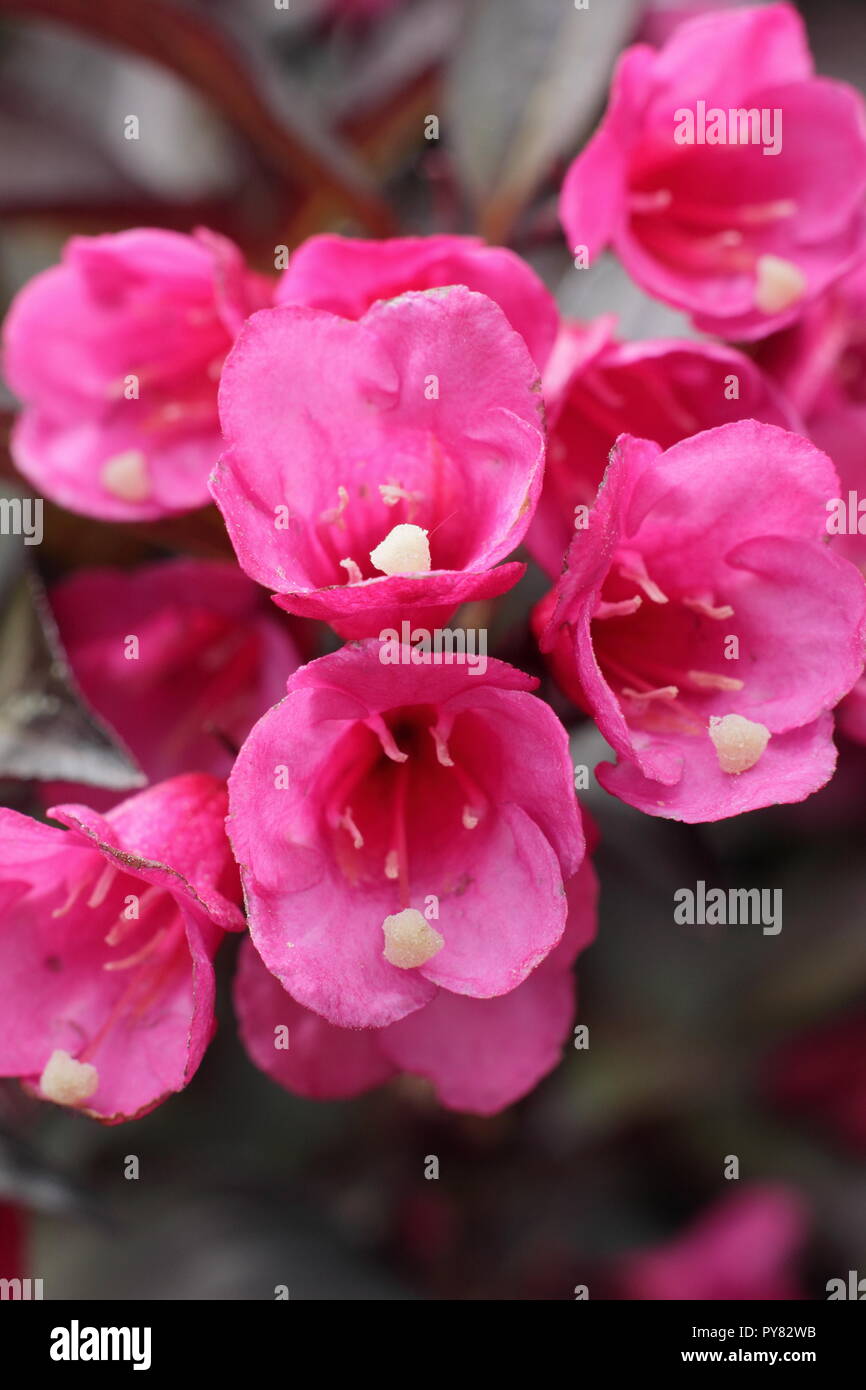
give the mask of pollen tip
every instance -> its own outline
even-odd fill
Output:
[[[424,964],[439,952],[445,944],[443,936],[430,925],[421,912],[416,909],[406,908],[396,914],[385,917],[382,926],[385,939],[384,957],[391,964],[402,969],[416,968]]]
[[[339,561],[340,566],[347,571],[347,582],[349,585],[363,582],[363,576],[360,568],[354,560],[350,558],[345,558]]]
[[[72,1107],[80,1105],[94,1095],[99,1085],[99,1076],[97,1068],[91,1064],[79,1062],[63,1049],[57,1049],[52,1053],[40,1077],[40,1088],[44,1098],[58,1104]]]
[[[804,296],[807,286],[807,281],[801,270],[792,261],[768,254],[759,257],[756,264],[755,306],[763,313],[772,314],[782,312],[800,301]]]
[[[721,771],[731,774],[739,774],[753,767],[763,755],[771,736],[768,728],[760,722],[750,720],[738,714],[729,714],[725,716],[710,716],[709,735],[715,747]]]
[[[104,488],[118,498],[128,502],[143,502],[151,496],[151,485],[147,473],[147,462],[144,454],[139,450],[132,449],[117,455],[106,461],[101,470],[100,479]]]
[[[379,545],[370,552],[370,558],[375,568],[387,575],[425,573],[431,570],[431,557],[427,531],[412,523],[400,523],[393,528]]]

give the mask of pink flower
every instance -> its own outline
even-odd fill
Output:
[[[611,243],[630,274],[647,292],[690,313],[698,328],[729,338],[754,340],[789,322],[866,251],[863,197],[866,186],[866,127],[862,100],[852,87],[815,77],[802,20],[785,4],[707,14],[679,26],[660,52],[641,44],[628,49],[617,66],[607,114],[593,139],[572,165],[563,184],[560,212],[570,246],[586,248],[590,259]]]
[[[521,563],[497,564],[523,539],[541,488],[544,453],[538,376],[524,343],[492,300],[459,287],[406,295],[371,308],[357,324],[320,310],[284,305],[253,316],[224,367],[220,395],[221,420],[228,447],[210,482],[243,570],[276,593],[278,604],[292,613],[329,621],[344,638],[374,635],[408,617],[433,630],[464,601],[501,594],[524,573]]]
[[[866,440],[866,264],[847,274],[806,310],[794,324],[757,345],[755,352],[759,364],[777,383],[802,416],[814,441],[832,457],[842,477],[843,486],[860,487],[864,478],[863,451]],[[866,538],[861,534],[836,541],[853,560],[866,563]]]
[[[226,778],[233,764],[232,746],[239,747],[257,718],[283,694],[287,678],[300,664],[300,654],[283,618],[265,603],[263,594],[233,564],[181,559],[125,570],[98,568],[77,571],[50,590],[51,605],[74,677],[92,708],[127,746],[151,783],[189,771],[204,771]],[[93,809],[104,810],[118,798],[115,793],[88,790],[85,794]],[[49,803],[80,797],[83,788],[54,783]]]
[[[230,780],[229,834],[241,871],[252,939],[264,963],[299,1003],[344,1028],[384,1027],[431,1003],[438,990],[484,999],[506,994],[525,980],[562,938],[567,913],[564,887],[581,863],[584,845],[565,731],[549,708],[528,693],[536,682],[501,662],[490,660],[484,673],[465,664],[385,664],[388,646],[371,641],[345,647],[302,668],[288,682],[288,696],[258,722],[240,752]],[[408,662],[410,650],[389,653]]]
[[[825,544],[826,499],[836,494],[838,482],[829,459],[805,440],[771,425],[743,420],[703,432],[662,452],[657,445],[625,436],[618,443],[585,531],[574,534],[563,576],[535,618],[565,691],[592,714],[620,761],[600,764],[596,775],[607,790],[650,814],[693,822],[719,819],[772,803],[802,800],[829,780],[835,764],[831,710],[862,672],[866,626],[866,589],[857,570]]]
[[[562,558],[587,507],[592,505],[614,443],[622,432],[653,440],[665,448],[698,431],[738,419],[752,418],[799,430],[797,417],[780,392],[749,358],[729,347],[704,341],[664,340],[618,343],[613,337],[614,320],[609,316],[584,327],[573,323],[562,330],[544,379],[548,426],[547,462],[541,499],[526,540],[533,554],[551,576],[559,576]]]
[[[224,834],[225,786],[202,774],[179,777],[132,796],[103,817],[81,805],[58,806],[49,813],[69,829],[46,826],[8,809],[0,810],[0,902],[0,968],[7,997],[0,1027],[0,1075],[21,1077],[40,1097],[80,1108],[108,1123],[144,1114],[190,1082],[214,1030],[214,979],[212,959],[225,929],[242,929],[243,917],[236,905],[237,876]]]
[[[796,1194],[783,1186],[757,1185],[729,1194],[703,1214],[689,1229],[665,1246],[622,1260],[619,1281],[623,1298],[640,1301],[797,1301],[804,1297],[802,1286],[791,1266],[805,1240],[807,1219],[803,1204]]]
[[[295,251],[277,286],[276,303],[306,304],[357,321],[379,300],[392,299],[409,291],[420,291],[459,284],[486,295],[500,306],[515,331],[521,334],[538,367],[543,368],[552,350],[557,331],[558,313],[555,300],[529,265],[509,249],[487,246],[479,237],[439,235],[381,240],[362,240],[332,235],[312,236]]]
[[[10,445],[16,465],[38,492],[74,512],[115,521],[152,519],[206,505],[209,500],[206,480],[222,449],[217,414],[217,384],[224,359],[246,315],[271,301],[271,285],[246,270],[239,250],[228,240],[201,228],[192,237],[152,228],[88,238],[74,237],[67,243],[62,264],[38,275],[16,296],[5,323],[5,368],[9,385],[25,404]]]
[[[837,283],[802,315],[798,322],[759,345],[759,360],[803,413],[809,435],[832,458],[840,477],[839,499],[844,505],[845,520],[841,531],[828,516],[828,529],[835,549],[856,564],[866,577],[866,506],[861,517],[856,507],[866,496],[866,288],[866,268],[859,267]],[[866,679],[861,679],[839,707],[839,727],[852,739],[866,744]],[[853,493],[854,511],[848,505]]]
[[[571,967],[576,956],[595,936],[597,883],[590,861],[586,859],[567,887],[569,912],[566,930],[558,945],[518,987],[494,999],[480,999],[439,990],[426,1006],[382,1029],[340,1029],[296,1003],[264,965],[249,940],[243,944],[235,986],[235,1003],[242,1040],[253,1062],[287,1090],[316,1099],[347,1098],[376,1086],[404,1071],[428,1078],[445,1108],[485,1115],[495,1113],[528,1093],[559,1062],[575,1013],[575,983]]]

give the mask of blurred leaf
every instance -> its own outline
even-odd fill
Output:
[[[215,505],[149,522],[118,524],[77,515],[45,503],[46,539],[42,551],[61,569],[76,568],[86,556],[88,564],[106,564],[126,568],[159,558],[166,552],[178,552],[206,558],[232,560],[234,555],[222,518]]]
[[[607,313],[617,314],[617,336],[630,341],[657,338],[694,338],[699,336],[685,314],[649,296],[633,281],[617,258],[609,253],[605,253],[588,269],[577,269],[570,263],[556,290],[557,302],[564,317],[586,321]]]
[[[22,108],[24,103],[11,100],[8,86],[0,97],[0,146],[3,150],[2,205],[5,213],[24,207],[38,206],[70,200],[83,204],[93,198],[99,200],[129,190],[128,182],[104,152],[96,148],[69,115],[61,127],[43,113]]]
[[[23,545],[5,537],[0,557],[0,596],[4,600],[0,622],[0,773],[11,777],[69,781],[121,790],[145,786],[146,780],[105,725],[86,707],[75,687],[61,650],[49,606],[39,583],[24,569]]]
[[[401,7],[383,23],[378,26],[365,44],[352,50],[340,69],[340,82],[334,82],[330,99],[335,116],[351,123],[390,102],[413,86],[425,74],[442,62],[454,47],[461,18],[462,0],[424,0],[424,4]],[[418,132],[422,131],[424,123],[419,123]]]
[[[283,180],[300,177],[305,183],[329,189],[370,231],[383,236],[393,229],[393,216],[371,187],[365,174],[347,147],[309,120],[300,102],[285,94],[277,109],[272,88],[272,75],[262,69],[249,67],[239,58],[233,41],[200,11],[170,4],[165,0],[111,0],[111,4],[93,5],[90,0],[0,0],[0,13],[30,20],[40,18],[64,24],[103,42],[116,45],[177,73],[206,98],[247,138],[258,157]]]
[[[11,1130],[7,1132],[4,1126],[0,1131],[0,1200],[14,1203],[28,1210],[51,1215],[98,1215],[102,1201],[82,1183],[45,1157],[27,1139]]]
[[[566,0],[471,0],[464,29],[458,40],[446,85],[446,121],[451,130],[458,174],[478,213],[479,229],[490,241],[501,242],[557,158],[573,154],[597,118],[617,52],[632,34],[636,0],[595,0],[589,9],[579,10]]]

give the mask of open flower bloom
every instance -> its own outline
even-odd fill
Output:
[[[733,339],[756,339],[788,323],[866,250],[863,194],[866,189],[866,131],[862,99],[851,86],[815,77],[803,24],[793,7],[784,4],[707,14],[681,25],[660,51],[638,44],[622,55],[613,82],[608,110],[597,133],[571,166],[563,185],[559,212],[572,249],[585,247],[590,259],[611,243],[628,271],[647,292],[690,313],[697,328]]]
[[[829,780],[835,764],[831,710],[862,673],[866,624],[866,589],[856,568],[826,545],[826,498],[836,495],[838,480],[829,459],[806,440],[771,425],[743,420],[703,432],[663,452],[653,443],[624,436],[618,443],[585,530],[574,535],[563,576],[536,614],[536,629],[565,691],[592,715],[620,760],[615,767],[603,762],[596,772],[605,789],[650,814],[699,823],[775,803],[802,800]]]
[[[692,1226],[667,1245],[626,1257],[620,1264],[619,1283],[623,1298],[640,1301],[695,1300],[720,1301],[795,1301],[805,1297],[794,1264],[807,1235],[807,1217],[803,1203],[796,1193],[782,1186],[754,1185],[728,1195],[702,1214]]]
[[[10,387],[25,405],[10,441],[15,463],[37,492],[74,512],[114,521],[153,519],[208,504],[207,478],[222,449],[217,410],[217,385],[223,361],[246,315],[270,302],[273,286],[247,270],[234,243],[201,228],[193,237],[153,228],[69,240],[61,264],[36,276],[15,298],[4,327],[5,372]]]
[[[190,1082],[214,1030],[214,978],[212,959],[225,929],[241,930],[237,876],[224,833],[225,785],[200,773],[183,776],[142,791],[102,816],[79,804],[56,807],[49,813],[68,829],[45,825],[9,809],[0,810],[0,902],[0,969],[7,998],[0,1023],[0,1075],[20,1077],[42,1098],[78,1108],[107,1122],[141,1116]]]
[[[126,746],[151,782],[189,771],[204,771],[226,778],[234,756],[256,719],[284,693],[286,679],[301,661],[286,618],[276,613],[263,594],[234,564],[181,559],[140,566],[133,570],[98,568],[78,570],[51,589],[50,602],[72,672],[89,704]],[[118,799],[117,794],[88,789],[85,796],[94,809],[103,810]],[[52,801],[79,799],[84,789],[52,783]]]
[[[525,570],[519,562],[497,565],[521,542],[541,488],[544,454],[539,377],[525,345],[497,305],[482,295],[457,287],[407,295],[374,306],[358,323],[324,311],[285,305],[252,316],[226,363],[220,389],[220,414],[227,447],[210,483],[243,570],[276,593],[276,601],[290,612],[327,621],[344,637],[371,636],[408,618],[434,629],[464,601],[502,594]]]
[[[853,562],[866,577],[866,504],[861,515],[859,505],[866,502],[866,270],[862,266],[849,273],[806,311],[798,322],[760,345],[759,362],[778,382],[802,412],[809,435],[832,458],[840,477],[841,516],[838,523],[827,518],[834,548]],[[866,679],[862,678],[838,708],[839,727],[850,737],[866,744]]]
[[[241,870],[252,939],[266,966],[300,1004],[344,1028],[384,1027],[431,1003],[438,990],[487,1000],[515,989],[561,940],[568,911],[564,887],[582,863],[584,843],[565,731],[549,708],[529,693],[537,682],[503,663],[490,660],[484,674],[460,664],[410,664],[410,648],[400,649],[406,664],[382,664],[383,645],[368,640],[314,661],[290,678],[287,697],[257,723],[238,756],[230,781],[229,835]]]
[[[347,1098],[366,1091],[405,1071],[428,1079],[445,1108],[480,1114],[493,1114],[527,1094],[559,1062],[575,1013],[574,958],[595,938],[597,881],[587,858],[567,886],[568,921],[560,943],[517,988],[494,999],[478,999],[440,989],[429,1003],[396,1023],[380,1029],[349,1029],[337,1027],[296,1003],[266,967],[249,941],[243,943],[235,985],[235,1004],[242,1040],[253,1062],[290,1092],[317,1099]]]
[[[500,305],[514,330],[522,336],[539,369],[543,368],[552,350],[557,331],[558,311],[554,298],[529,265],[510,249],[488,246],[478,237],[445,235],[369,240],[327,234],[310,237],[294,253],[276,288],[276,303],[294,303],[324,309],[350,319],[360,319],[377,300],[388,300],[405,293],[461,284],[485,295]]]
[[[799,421],[779,389],[745,355],[725,345],[697,340],[656,340],[619,343],[613,338],[614,320],[611,315],[588,325],[568,324],[562,330],[544,378],[548,431],[547,461],[541,498],[526,543],[547,573],[557,578],[564,554],[588,507],[592,506],[612,448],[621,433],[653,440],[664,448],[703,430],[738,419],[751,418],[799,430]]]

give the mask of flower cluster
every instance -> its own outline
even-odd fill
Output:
[[[567,171],[559,204],[566,240],[578,262],[609,244],[641,288],[686,312],[708,337],[622,342],[612,316],[567,323],[537,273],[513,251],[452,234],[370,241],[318,234],[295,250],[279,280],[257,273],[223,236],[148,229],[70,241],[61,264],[23,287],[5,321],[5,372],[22,406],[10,445],[18,469],[38,492],[67,510],[114,523],[155,521],[216,503],[237,561],[177,558],[128,570],[82,569],[56,583],[49,601],[75,682],[149,784],[132,798],[50,784],[40,790],[52,824],[0,811],[0,944],[8,1001],[0,1023],[0,1070],[44,1098],[113,1122],[142,1114],[190,1081],[214,1029],[214,957],[226,933],[243,932],[233,993],[240,1034],[251,1059],[279,1084],[306,1097],[351,1097],[402,1072],[427,1079],[445,1107],[488,1115],[524,1096],[557,1063],[574,1024],[574,961],[596,934],[596,878],[585,845],[596,833],[577,800],[567,731],[533,678],[500,659],[462,661],[458,638],[521,580],[531,560],[549,587],[531,617],[541,653],[571,706],[592,718],[617,758],[596,770],[604,790],[648,815],[701,823],[812,795],[834,772],[833,710],[841,701],[847,732],[866,738],[864,541],[827,529],[832,503],[858,484],[862,467],[866,142],[862,103],[850,88],[815,77],[797,14],[786,4],[706,15],[682,24],[659,50],[640,43],[623,54],[600,130]],[[454,623],[445,660],[418,643]],[[645,1260],[630,1276],[651,1283],[674,1276]],[[686,1269],[687,1246],[667,1262]]]

